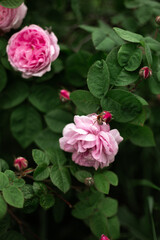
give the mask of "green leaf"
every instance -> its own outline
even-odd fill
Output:
[[[72,211],[72,215],[77,218],[80,219],[85,219],[92,215],[93,214],[95,209],[96,209],[95,205],[89,206],[87,205],[83,202],[79,202],[74,205],[74,209]]]
[[[139,180],[134,180],[134,184],[137,185],[139,185],[149,187],[154,189],[160,191],[160,187],[159,187],[150,181],[146,179],[143,179]]]
[[[24,179],[16,177],[15,173],[14,172],[10,170],[7,170],[4,172],[7,177],[8,177],[10,185],[13,185],[17,187],[22,187],[25,183]]]
[[[90,67],[90,61],[91,55],[89,52],[83,51],[78,51],[78,52],[73,54],[68,57],[66,62],[66,66],[67,82],[71,85],[77,87],[85,86],[86,84],[86,79],[89,67]]]
[[[117,57],[119,48],[114,48],[108,55],[106,60],[108,67],[110,75],[110,83],[116,86],[125,86],[130,84],[136,81],[139,77],[139,76],[138,72],[130,72],[126,71],[124,67],[122,67],[119,65]]]
[[[151,76],[148,80],[148,82],[151,92],[156,95],[159,94],[160,94],[160,82],[156,76],[155,75],[154,73],[153,76]]]
[[[115,215],[117,213],[118,209],[118,201],[112,198],[108,197],[104,199],[99,203],[98,208],[98,210],[107,217],[111,217]]]
[[[1,64],[0,65],[0,92],[5,88],[7,81],[7,75],[5,70]]]
[[[29,106],[20,106],[15,110],[12,112],[11,119],[11,130],[13,135],[23,148],[25,148],[31,144],[37,136],[40,131],[41,131],[42,127],[41,117],[39,113],[31,106],[27,105]]]
[[[20,233],[17,232],[13,230],[10,230],[8,231],[3,235],[1,240],[26,240],[26,238],[24,238],[24,236]]]
[[[50,176],[52,183],[63,192],[65,193],[70,189],[71,181],[69,172],[67,168],[62,166],[58,163],[56,164],[51,167],[51,171]]]
[[[107,34],[108,33],[106,33],[100,29],[96,30],[92,33],[92,40],[96,50],[104,51],[108,51],[112,49],[116,44],[115,43]]]
[[[9,169],[9,165],[8,164],[5,160],[1,159],[0,160],[0,172],[4,172],[5,170]]]
[[[33,190],[35,194],[39,196],[43,194],[46,194],[48,190],[47,189],[47,188],[45,184],[41,182],[34,182],[33,185]]]
[[[132,120],[138,116],[141,112],[142,110],[142,106],[138,99],[131,93],[120,89],[114,89],[116,90],[111,90],[105,98],[103,98],[101,103],[102,105],[102,109],[105,110],[109,111],[111,112],[113,116],[115,121],[122,122],[127,122]]]
[[[65,193],[70,189],[71,181],[70,175],[68,170],[64,165],[66,161],[66,159],[63,152],[61,151],[55,151],[48,153],[52,155],[52,160],[53,166],[51,168],[50,177],[53,184],[63,192]]]
[[[123,39],[130,42],[136,43],[140,43],[141,41],[142,39],[143,41],[143,36],[135,33],[133,33],[129,31],[124,30],[116,27],[113,28],[118,35]]]
[[[136,44],[129,43],[121,46],[118,52],[118,61],[120,65],[120,66],[125,68],[125,70],[130,71],[134,71],[140,66],[142,59],[142,50],[139,48],[138,48]]]
[[[6,39],[2,37],[0,37],[0,56],[4,56],[6,53],[6,47],[8,43]]]
[[[24,201],[24,197],[22,191],[15,186],[10,186],[8,187],[3,189],[2,194],[3,192],[3,196],[6,202],[10,205],[17,208],[23,208]]]
[[[48,126],[53,132],[57,133],[61,133],[63,129],[68,123],[73,122],[73,115],[70,113],[64,110],[58,109],[56,109],[50,112],[45,116],[45,120]]]
[[[25,201],[26,200],[33,198],[34,196],[33,186],[29,184],[25,184],[22,188],[21,186],[21,190],[23,193]]]
[[[96,30],[98,30],[98,27],[96,27],[85,25],[84,26],[83,24],[79,26],[80,28],[86,31],[91,33],[95,31]]]
[[[37,165],[43,164],[44,163],[48,165],[49,165],[49,161],[50,162],[48,157],[47,154],[42,151],[38,149],[34,149],[33,148],[32,153],[33,158]]]
[[[7,187],[9,186],[9,179],[8,178],[4,173],[0,172],[0,190],[2,190]]]
[[[74,13],[79,23],[80,22],[82,21],[82,15],[80,9],[80,4],[79,0],[71,0],[71,6]]]
[[[111,235],[111,239],[119,239],[120,235],[120,224],[117,216],[115,216],[113,217],[108,219],[108,231],[110,237]]]
[[[89,225],[93,234],[99,238],[102,234],[102,233],[106,235],[107,235],[108,230],[107,227],[107,221],[106,217],[102,214],[97,213],[97,214],[94,215],[90,218]]]
[[[152,64],[152,55],[151,50],[148,44],[146,42],[145,45],[145,53],[148,64],[150,67]]]
[[[81,182],[84,183],[86,178],[90,178],[89,177],[91,178],[92,176],[93,175],[89,172],[85,170],[80,170],[76,172],[75,175],[76,179]]]
[[[0,220],[4,217],[7,211],[7,205],[2,196],[0,194]]]
[[[124,2],[126,7],[129,8],[133,9],[134,8],[138,8],[143,5],[144,5],[144,0],[125,0],[125,2]]]
[[[54,205],[55,201],[55,200],[52,194],[44,194],[40,196],[40,204],[42,208],[46,210],[50,208]]]
[[[79,109],[80,110],[86,114],[92,113],[96,112],[99,108],[100,107],[99,102],[99,100],[92,95],[89,91],[83,90],[76,90],[71,93],[70,97],[73,102]]]
[[[132,125],[131,130],[130,128],[130,132],[132,129],[132,132],[129,138],[132,143],[141,147],[151,147],[155,146],[155,142],[152,130],[149,127],[145,126],[140,126]]]
[[[153,12],[153,8],[149,6],[144,4],[144,5],[135,10],[134,13],[135,17],[136,17],[139,24],[141,26],[145,24],[152,18]]]
[[[47,112],[52,110],[57,107],[60,103],[58,92],[58,90],[54,89],[53,88],[49,86],[44,84],[39,84],[41,85],[36,85],[31,88],[31,92],[29,96],[29,100],[33,105],[34,106],[39,110],[43,112]]]
[[[110,185],[107,178],[106,177],[103,173],[95,173],[94,177],[94,181],[96,189],[100,192],[107,194],[109,193]]]
[[[102,61],[97,61],[93,64],[89,70],[88,75],[87,81],[88,87],[90,91],[95,97],[100,98],[104,96],[107,92],[109,87],[110,78],[109,77],[109,73],[107,65],[104,60],[100,60]]]
[[[24,1],[25,0],[0,0],[0,5],[1,5],[7,8],[16,8],[20,6]]]
[[[29,89],[26,83],[18,81],[14,82],[12,82],[12,83],[8,85],[4,92],[3,91],[0,97],[0,108],[3,109],[8,109],[16,106],[23,102],[27,97],[29,93]]]
[[[62,136],[59,134],[54,133],[48,129],[45,129],[41,131],[38,135],[35,140],[35,142],[39,148],[44,149],[42,150],[58,149],[59,147],[59,138]]]
[[[114,172],[110,171],[107,171],[103,172],[103,173],[107,179],[110,184],[114,186],[117,186],[118,184],[118,178],[116,174]]]
[[[35,170],[33,175],[34,179],[34,180],[38,181],[42,181],[48,178],[50,173],[50,170],[48,166],[46,165],[48,164],[43,163],[41,164],[39,164],[37,168]]]
[[[155,51],[159,51],[160,47],[160,42],[148,36],[149,37],[145,37],[145,42],[150,48],[151,49]]]

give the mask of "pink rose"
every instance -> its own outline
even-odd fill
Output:
[[[25,26],[20,32],[14,34],[9,40],[7,47],[8,60],[15,70],[21,71],[22,73],[22,77],[27,78],[29,78],[33,76],[40,77],[47,72],[51,70],[51,62],[55,60],[58,57],[60,49],[57,43],[57,38],[52,31],[50,34],[47,30],[44,30],[40,27],[36,25]]]
[[[113,162],[116,155],[118,151],[118,144],[124,139],[120,135],[117,129],[110,130],[110,126],[104,122],[102,125],[98,124],[97,118],[98,114],[93,114],[86,116],[75,116],[74,119],[75,123],[67,124],[63,130],[63,137],[59,139],[61,149],[68,152],[72,152],[72,160],[76,163],[83,166],[92,167],[96,169],[101,168],[108,166],[112,162]]]
[[[17,8],[12,9],[3,7],[4,6],[0,6],[0,31],[3,32],[9,32],[11,28],[17,29],[21,24],[23,20],[26,15],[27,11],[27,8],[25,4],[23,3]]]

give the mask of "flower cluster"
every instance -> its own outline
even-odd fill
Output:
[[[86,116],[74,116],[74,123],[69,124],[64,127],[63,132],[63,136],[60,140],[60,146],[63,150],[68,152],[72,152],[72,160],[76,163],[83,166],[90,167],[94,167],[95,169],[102,168],[107,166],[114,161],[115,156],[118,151],[118,144],[124,139],[120,135],[117,129],[110,130],[110,125],[104,122],[102,125],[98,123],[97,118],[98,114],[93,114]]]

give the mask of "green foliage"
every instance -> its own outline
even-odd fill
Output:
[[[4,188],[2,192],[3,194],[4,200],[10,205],[17,208],[23,208],[24,201],[24,197],[22,191],[18,188],[15,186],[10,186],[5,188]]]
[[[53,164],[52,168],[51,166],[50,176],[52,183],[57,187],[63,192],[65,193],[70,189],[71,183],[70,175],[68,170],[65,166],[64,164],[66,163],[66,159],[62,152],[60,151],[53,151],[55,152],[50,152],[52,158],[51,160]]]
[[[31,105],[25,106],[20,105],[16,110],[14,110],[11,116],[11,130],[13,134],[13,135],[23,148],[25,148],[31,144],[41,130],[42,128],[41,116],[39,114]]]
[[[159,131],[160,58],[160,42],[159,27],[153,19],[160,13],[160,4],[158,0],[119,0],[115,1],[95,0],[65,0],[27,1],[28,12],[20,27],[4,34],[0,30],[0,110],[1,114],[0,129],[0,240],[7,240],[62,239],[71,239],[98,240],[103,233],[111,240],[119,239],[138,240],[156,240],[160,238],[159,221],[159,215],[160,205],[158,200],[160,188],[159,175],[159,163],[160,153],[159,149],[160,137]],[[66,125],[74,122],[74,115],[99,114],[104,111],[109,111],[112,115],[110,129],[117,129],[125,140],[118,146],[114,145],[116,157],[115,162],[102,169],[97,169],[81,166],[73,162],[71,153],[65,153],[59,149],[59,140],[62,136],[63,130]],[[24,27],[33,24],[43,27],[51,27],[57,37],[60,48],[60,54],[56,60],[51,63],[51,71],[40,77],[34,77],[27,79],[22,78],[20,73],[12,68],[9,62],[6,47],[10,37]],[[19,171],[13,168],[13,160],[19,156],[25,157],[28,161],[28,168]],[[0,5],[9,8],[16,8],[22,4],[23,0],[0,0]],[[152,73],[146,80],[140,75],[139,70],[147,65]],[[61,89],[66,89],[71,93],[68,101],[61,101],[59,94]],[[95,150],[101,152],[105,147],[96,139]],[[113,150],[105,137],[106,147],[111,154]],[[95,134],[93,124],[91,134]],[[72,207],[72,211],[67,209]]]
[[[93,113],[97,111],[99,107],[99,100],[92,95],[89,91],[83,90],[77,90],[73,92],[72,92],[70,97],[73,102],[78,108],[81,111],[86,114]]]
[[[140,66],[142,59],[142,52],[140,48],[135,44],[132,44],[128,43],[130,44],[125,44],[121,46],[118,52],[118,62],[120,65],[120,66],[125,68],[125,70],[130,71],[134,71]]]
[[[109,77],[109,73],[107,65],[104,60],[102,60],[94,63],[89,70],[88,75],[87,81],[88,87],[90,91],[94,96],[98,98],[102,98],[107,92],[109,87],[110,78]]]
[[[22,0],[0,0],[0,5],[1,5],[8,8],[16,8],[20,6],[24,1]]]
[[[103,109],[108,109],[106,110],[111,111],[114,117],[115,121],[122,122],[128,122],[132,120],[140,114],[142,110],[142,106],[138,99],[131,93],[120,89],[116,89],[108,92],[107,96],[104,98],[102,100],[101,104]]]
[[[108,55],[106,61],[109,69],[110,77],[110,83],[116,86],[125,86],[130,84],[138,80],[139,76],[137,72],[129,72],[125,70],[125,67],[121,67],[118,62],[117,56],[118,52],[118,48],[114,48]]]
[[[45,117],[46,122],[50,130],[51,130],[56,133],[61,133],[63,129],[68,123],[72,122],[73,116],[72,114],[66,111],[60,109],[56,109],[48,113],[47,114]],[[65,115],[65,119],[64,117]]]
[[[2,196],[0,194],[0,207],[1,205],[0,212],[0,220],[3,219],[7,211],[7,205]]]

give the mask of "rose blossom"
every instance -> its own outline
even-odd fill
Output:
[[[12,9],[10,8],[6,8],[2,6],[0,6],[0,31],[5,32],[9,32],[11,28],[17,29],[21,24],[23,20],[26,15],[27,11],[27,8],[25,4],[23,3],[17,8]]]
[[[96,169],[101,168],[108,166],[112,162],[113,162],[116,155],[118,151],[118,144],[124,139],[120,135],[117,129],[110,130],[110,126],[104,122],[102,125],[98,124],[97,118],[98,114],[93,114],[86,116],[74,116],[74,123],[71,123],[65,126],[63,130],[63,137],[59,139],[61,149],[68,152],[72,152],[72,160],[76,163],[83,166],[92,167]]]
[[[34,76],[40,77],[47,72],[51,70],[51,62],[55,60],[58,57],[60,49],[57,43],[57,38],[54,34],[53,32],[49,32],[36,25],[25,26],[20,32],[14,34],[9,40],[7,48],[8,59],[10,63],[13,67],[14,69],[23,72],[22,77],[27,78]]]

